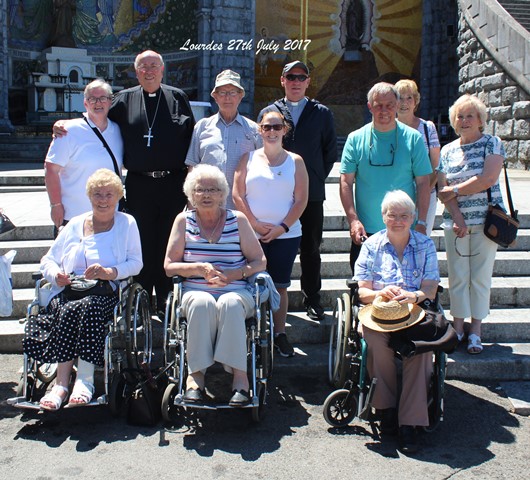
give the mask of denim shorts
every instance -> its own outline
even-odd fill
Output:
[[[291,278],[292,268],[300,245],[301,237],[284,239],[276,239],[271,242],[267,243],[260,242],[267,260],[267,270],[277,288],[288,288],[291,283]]]

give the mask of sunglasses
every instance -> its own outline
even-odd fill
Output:
[[[262,130],[267,132],[272,130],[277,131],[281,131],[284,127],[284,125],[282,124],[261,124],[260,126]]]
[[[287,80],[293,82],[297,80],[297,81],[302,82],[306,81],[309,77],[307,75],[301,74],[289,74],[285,75],[285,77]]]

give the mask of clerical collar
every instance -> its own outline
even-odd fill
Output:
[[[147,90],[143,90],[144,95],[150,98],[156,98],[158,96],[158,92],[161,90],[160,88],[155,91],[156,92],[151,93],[146,91]]]
[[[286,104],[290,107],[298,107],[305,104],[307,102],[307,98],[304,97],[299,101],[296,102],[290,101],[286,98],[285,99]]]

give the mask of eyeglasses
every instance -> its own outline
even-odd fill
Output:
[[[395,157],[395,153],[397,150],[398,141],[397,126],[395,129],[395,145],[391,144],[390,152],[391,156],[391,162],[389,163],[376,162],[372,161],[372,152],[374,144],[373,143],[374,132],[372,126],[371,130],[369,150],[369,163],[371,166],[382,167],[386,167],[393,166]]]
[[[194,191],[195,194],[202,195],[206,194],[210,195],[218,193],[221,191],[219,188],[198,188],[194,189]]]
[[[223,97],[229,96],[230,97],[234,97],[236,96],[241,92],[234,90],[230,91],[216,91],[215,93],[220,96]]]
[[[104,96],[100,97],[91,97],[87,98],[87,102],[92,105],[97,104],[98,102],[102,104],[106,104],[111,101],[111,97],[107,96]]]
[[[394,214],[385,214],[386,218],[391,221],[394,222],[400,221],[401,222],[407,222],[413,216],[410,214],[404,214],[400,215]]]
[[[137,67],[137,69],[143,71],[156,70],[162,67],[162,64],[149,64],[151,65],[143,64],[139,64]]]
[[[463,254],[458,250],[457,245],[457,240],[461,237],[456,237],[455,235],[454,245],[455,251],[459,257],[472,257],[477,256],[481,253],[479,252],[472,254]],[[473,235],[477,233],[478,232],[470,232],[467,234],[472,235]]]
[[[272,130],[277,131],[281,131],[284,127],[284,125],[282,124],[261,124],[260,126],[262,130],[267,132]]]
[[[306,81],[309,77],[307,75],[301,74],[289,74],[285,75],[285,77],[288,81],[293,82],[297,80],[297,81],[302,82]]]
[[[116,196],[116,194],[114,193],[106,193],[106,194],[95,192],[97,193],[93,193],[92,197],[96,200],[100,201],[103,200],[110,200]]]

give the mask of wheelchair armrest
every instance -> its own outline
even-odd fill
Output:
[[[185,277],[180,275],[175,275],[177,276],[173,276],[172,279],[174,285],[177,284],[183,283],[185,279]]]
[[[260,286],[265,286],[266,282],[265,278],[263,277],[258,276],[256,279],[256,284]]]
[[[353,279],[348,279],[346,282],[347,287],[351,290],[356,289],[358,289],[358,281]]]

